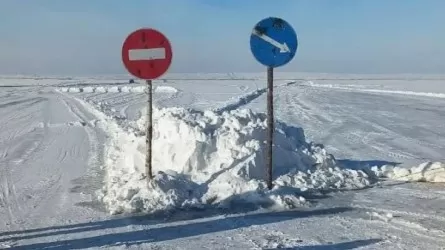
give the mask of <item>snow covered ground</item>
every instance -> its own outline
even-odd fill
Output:
[[[444,249],[445,237],[445,155],[445,76],[391,75],[386,76],[307,74],[280,73],[276,76],[275,105],[277,124],[275,143],[275,188],[271,191],[265,190],[263,163],[266,94],[264,74],[170,74],[163,80],[155,81],[154,171],[158,174],[148,190],[144,172],[144,119],[146,100],[144,85],[139,81],[129,85],[127,76],[89,77],[41,77],[1,76],[0,84],[0,248],[34,249],[125,248],[156,249],[418,249]],[[143,211],[152,215],[134,214]]]

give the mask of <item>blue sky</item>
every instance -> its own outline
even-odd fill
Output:
[[[120,57],[122,42],[129,33],[141,27],[153,27],[167,35],[173,46],[174,58],[170,72],[256,72],[265,70],[254,60],[249,48],[249,38],[251,30],[255,23],[268,16],[278,16],[292,24],[298,34],[299,44],[297,53],[293,61],[279,70],[285,71],[359,73],[445,73],[445,1],[439,0],[263,0],[48,0],[0,0],[0,73],[53,74],[104,74],[125,73]]]

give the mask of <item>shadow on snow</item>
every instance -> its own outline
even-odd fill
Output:
[[[47,248],[56,249],[76,249],[109,246],[118,246],[122,245],[129,246],[144,243],[151,243],[184,238],[231,230],[258,225],[263,225],[301,218],[316,216],[327,216],[352,211],[353,208],[341,207],[315,210],[297,210],[274,212],[242,214],[226,217],[219,217],[204,221],[194,222],[184,224],[159,227],[157,225],[173,221],[185,221],[205,217],[208,213],[197,212],[177,213],[169,221],[157,219],[160,214],[154,215],[136,216],[132,216],[102,221],[60,226],[2,233],[0,236],[4,237],[1,241],[17,241],[35,238],[66,235],[91,231],[96,231],[119,228],[134,225],[148,226],[152,228],[138,230],[127,232],[112,233],[104,235],[40,243],[18,246],[10,249],[43,249]],[[359,244],[351,242],[352,243],[341,243],[352,246]],[[20,236],[6,237],[6,235],[18,235]],[[315,249],[325,249],[314,245]],[[212,212],[215,215],[219,213]]]

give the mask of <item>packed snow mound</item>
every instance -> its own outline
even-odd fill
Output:
[[[176,207],[211,205],[230,206],[238,202],[247,202],[262,206],[296,207],[305,200],[295,194],[301,191],[327,189],[349,189],[362,188],[370,185],[371,180],[365,172],[340,168],[332,155],[328,154],[322,145],[307,142],[302,129],[277,122],[274,133],[274,189],[270,191],[266,189],[265,176],[265,140],[267,125],[265,115],[247,110],[235,110],[219,114],[212,111],[201,111],[179,108],[169,108],[159,109],[155,108],[153,115],[153,170],[156,177],[148,186],[145,177],[145,137],[120,131],[116,133],[107,152],[107,180],[101,196],[111,213],[132,212],[144,211],[149,212]],[[135,123],[140,131],[145,131],[145,116]]]
[[[375,174],[379,177],[383,177],[388,178],[394,180],[402,181],[421,182],[438,182],[445,183],[445,163],[437,162],[426,162],[417,166],[410,168],[395,167],[386,165],[380,168],[374,167],[372,169]]]
[[[176,93],[179,91],[175,88],[170,86],[156,86],[154,89],[155,92],[160,93]]]
[[[265,114],[256,114],[248,110],[227,112],[220,115],[210,111],[203,112],[178,108],[170,108],[154,111],[154,130],[153,134],[155,146],[153,152],[155,156],[153,161],[156,170],[162,171],[168,168],[184,174],[191,174],[197,182],[203,178],[223,170],[232,169],[248,179],[264,179],[264,158],[263,151],[267,125]],[[326,153],[315,146],[306,144],[303,129],[290,127],[278,122],[275,132],[274,165],[277,170],[285,168],[284,172],[293,167],[305,171],[313,164],[322,163],[325,158],[329,157]],[[145,116],[138,121],[139,130],[145,130]],[[145,143],[139,144],[141,153],[145,150]],[[312,154],[316,150],[320,151],[319,155]]]

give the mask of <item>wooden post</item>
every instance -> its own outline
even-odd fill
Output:
[[[148,95],[147,116],[146,138],[147,151],[146,158],[146,174],[149,180],[153,179],[152,168],[152,134],[153,130],[152,119],[152,80],[147,80],[146,83],[147,83]]]
[[[267,147],[266,157],[267,185],[269,190],[273,189],[272,188],[272,178],[273,180],[272,171],[272,164],[273,160],[272,156],[273,148],[273,139],[274,125],[273,102],[273,67],[268,67],[267,70],[267,122],[268,126],[267,131]]]

